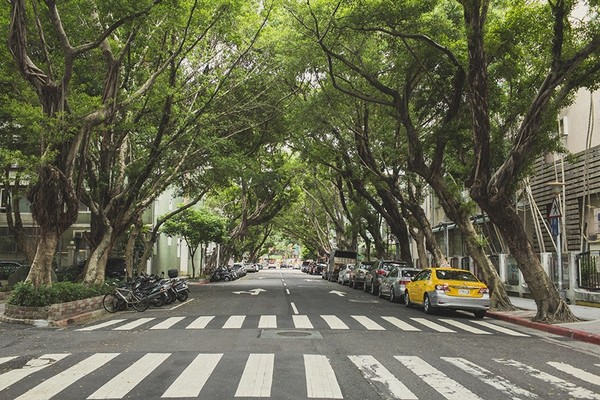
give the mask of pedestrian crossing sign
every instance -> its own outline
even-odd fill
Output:
[[[559,200],[558,196],[556,196],[553,201],[550,207],[550,209],[548,213],[548,218],[552,218],[561,217],[561,214]]]

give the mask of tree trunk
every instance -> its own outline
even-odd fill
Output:
[[[533,250],[522,223],[514,207],[507,207],[480,200],[480,204],[491,220],[498,228],[509,247],[513,256],[517,262],[519,268],[537,305],[536,321],[548,323],[565,322],[578,321],[568,306],[561,298],[554,284],[544,270],[538,256]]]
[[[484,280],[490,291],[491,303],[490,308],[493,310],[501,310],[506,311],[515,309],[511,302],[509,297],[499,275],[494,266],[478,241],[478,235],[474,228],[470,218],[464,218],[461,222],[456,221],[467,246],[467,252],[473,259],[475,263],[484,276]]]
[[[84,283],[96,284],[104,282],[106,265],[112,246],[112,235],[113,231],[112,226],[106,226],[100,241],[90,255],[86,264],[84,275]]]
[[[52,264],[60,236],[55,230],[42,230],[39,244],[28,275],[25,281],[33,284],[34,287],[38,287],[42,285],[51,285],[52,281]]]

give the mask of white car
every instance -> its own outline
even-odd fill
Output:
[[[348,264],[346,265],[340,269],[337,282],[343,285],[345,285],[349,284],[350,280],[350,275],[352,271],[353,264]]]

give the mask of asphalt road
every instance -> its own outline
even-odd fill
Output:
[[[292,270],[263,270],[236,281],[193,286],[187,302],[139,313],[134,311],[112,314],[86,325],[56,329],[0,324],[0,399],[107,399],[111,398],[150,399],[170,398],[235,399],[267,398],[276,399],[461,399],[600,399],[600,347],[532,330],[489,318],[478,320],[468,313],[446,313],[431,316],[365,293]]]

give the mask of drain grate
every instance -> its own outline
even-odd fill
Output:
[[[263,329],[260,333],[260,338],[273,339],[323,339],[322,335],[318,331],[306,330],[271,330]]]

